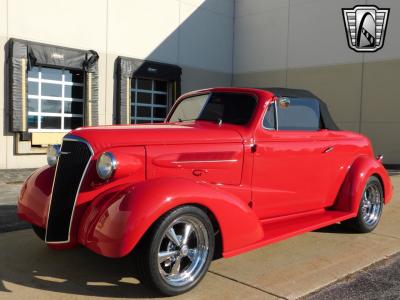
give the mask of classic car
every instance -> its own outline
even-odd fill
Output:
[[[61,145],[50,145],[48,152],[48,165],[37,170],[23,184],[18,203],[18,213],[21,218],[31,223],[35,232],[51,248],[64,249],[82,245],[103,256],[117,258],[132,254],[139,279],[166,295],[176,295],[190,290],[204,277],[213,259],[233,256],[306,232],[333,224],[340,223],[362,233],[371,232],[380,221],[383,205],[391,201],[392,185],[382,162],[382,155],[375,156],[369,140],[361,134],[338,129],[324,102],[308,91],[282,88],[259,89],[247,88],[212,88],[187,93],[180,97],[173,106],[164,123],[89,127],[73,130],[65,136]]]

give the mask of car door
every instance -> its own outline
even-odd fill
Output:
[[[262,219],[281,216],[318,209],[324,207],[326,197],[329,192],[329,178],[332,173],[332,146],[327,136],[328,130],[320,130],[319,109],[319,102],[314,99],[297,99],[284,98],[271,103],[266,111],[262,122],[255,132],[256,151],[254,152],[252,190],[252,196],[254,208],[258,216]]]

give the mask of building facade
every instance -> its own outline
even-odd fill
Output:
[[[176,98],[183,92],[213,86],[278,86],[309,89],[327,102],[335,120],[341,128],[361,132],[371,138],[377,153],[385,153],[385,164],[400,164],[400,138],[396,138],[400,129],[400,108],[396,88],[400,66],[400,16],[400,2],[385,0],[370,4],[391,8],[384,48],[375,53],[362,54],[354,52],[347,45],[341,9],[350,8],[366,1],[290,0],[119,0],[56,1],[0,0],[0,67],[3,71],[0,76],[0,169],[39,167],[45,163],[46,144],[59,142],[68,130],[84,125],[161,122]]]

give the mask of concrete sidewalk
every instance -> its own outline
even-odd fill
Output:
[[[303,235],[229,259],[221,259],[212,263],[210,270],[201,284],[189,293],[175,299],[208,299],[212,298],[241,299],[268,299],[285,298],[294,299],[305,295],[400,251],[400,227],[398,223],[400,216],[400,176],[391,176],[396,189],[393,202],[385,208],[381,223],[375,232],[370,234],[354,234],[337,225]],[[119,259],[108,259],[94,254],[84,248],[79,248],[66,251],[52,251],[28,229],[0,234],[0,299],[69,299],[104,298],[149,298],[158,297],[153,292],[148,290],[133,277],[132,261],[130,257]]]

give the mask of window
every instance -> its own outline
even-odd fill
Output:
[[[83,125],[83,110],[84,88],[84,76],[82,71],[41,67],[33,67],[28,73],[28,128],[30,132],[41,131],[67,131]]]
[[[313,99],[297,98],[299,99],[291,98],[287,98],[289,102],[288,105],[277,104],[278,128],[280,130],[306,130],[311,131],[320,129],[320,117],[319,104],[317,100]]]
[[[275,103],[271,103],[268,108],[266,113],[264,117],[263,123],[263,127],[267,129],[276,129],[276,116]]]
[[[281,97],[276,102],[270,105],[265,115],[263,122],[263,127],[267,129],[289,130],[314,131],[321,129],[320,116],[320,110],[319,103],[316,99],[308,98],[295,98]]]
[[[133,78],[131,88],[131,123],[135,124],[140,123],[148,123],[163,122],[167,114],[168,100],[168,81],[137,78]]]
[[[256,105],[256,99],[252,96],[247,94],[221,93],[213,93],[210,95],[203,95],[187,98],[180,103],[173,113],[169,121],[171,122],[193,120],[201,120],[226,123],[241,125],[247,124],[250,120]]]
[[[188,121],[192,120],[196,120],[199,116],[209,96],[209,94],[204,94],[206,95],[201,95],[188,98],[181,102],[175,110],[169,121],[169,122]]]

